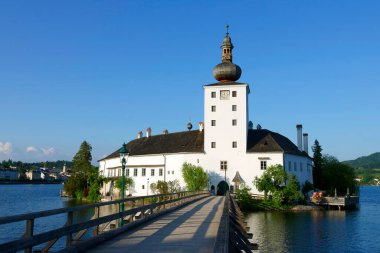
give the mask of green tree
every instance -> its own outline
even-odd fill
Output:
[[[129,188],[133,186],[134,183],[133,178],[129,177],[125,177],[124,186],[125,190],[129,190]],[[114,187],[120,190],[121,192],[122,186],[122,177],[118,177],[115,181],[114,183]]]
[[[282,190],[284,198],[283,197],[282,203],[290,204],[300,202],[298,201],[303,200],[303,196],[300,191],[300,185],[298,181],[297,180],[296,176],[292,175],[288,175],[288,180],[286,184],[283,188]]]
[[[88,142],[84,141],[80,146],[79,150],[75,155],[72,162],[73,166],[73,171],[74,173],[65,184],[64,187],[65,191],[72,197],[80,198],[85,197],[86,199],[90,193],[89,200],[94,201],[100,199],[100,189],[102,184],[104,180],[99,174],[98,168],[91,165],[92,157],[91,153],[92,147]]]
[[[161,194],[167,194],[169,192],[168,189],[168,183],[164,181],[159,180],[157,183],[157,189],[160,195]]]
[[[322,169],[321,178],[324,182],[324,186],[323,190],[326,190],[328,195],[334,195],[336,188],[338,195],[345,195],[347,191],[347,187],[351,193],[355,193],[357,189],[356,188],[356,183],[355,179],[356,177],[354,169],[349,165],[341,163],[338,159],[332,156],[328,155],[324,155],[322,159]]]
[[[87,174],[91,172],[92,168],[91,161],[92,161],[92,157],[91,153],[92,149],[91,145],[86,141],[83,141],[80,146],[79,150],[75,155],[72,162],[73,164],[73,168],[74,172]]]
[[[281,207],[303,200],[303,195],[299,192],[300,186],[295,176],[293,175],[288,175],[280,164],[268,167],[261,177],[255,177],[254,183],[257,188],[260,192],[264,192],[264,199],[269,203],[275,207]],[[272,199],[268,202],[268,196],[269,191],[272,195]]]
[[[168,187],[169,193],[175,193],[180,191],[181,189],[179,182],[176,178],[175,180],[171,181],[168,181]]]
[[[313,147],[312,145],[313,157],[313,161],[314,165],[313,172],[313,177],[314,187],[316,188],[323,189],[324,187],[322,177],[322,148],[318,141],[319,140],[315,140]]]
[[[189,191],[197,191],[205,189],[207,186],[207,174],[203,169],[202,167],[193,165],[189,163],[184,163],[182,167],[182,172],[183,178],[186,184]]]
[[[253,209],[253,205],[254,205],[252,196],[250,192],[251,190],[248,186],[244,185],[243,185],[238,189],[236,189],[235,194],[237,201],[238,202],[241,209],[245,211],[247,211]]]
[[[274,193],[275,191],[280,189],[285,183],[287,178],[287,174],[286,173],[281,165],[273,165],[268,167],[260,178],[256,176],[254,182],[254,184],[256,187],[260,192],[264,192],[264,197],[266,200],[269,192]]]

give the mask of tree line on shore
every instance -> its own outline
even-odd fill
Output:
[[[64,165],[68,166],[66,167],[70,167],[72,166],[72,162],[71,161],[59,160],[55,161],[35,162],[29,162],[31,163],[19,161],[14,161],[10,159],[7,160],[3,160],[0,164],[1,167],[5,169],[15,168],[16,169],[20,172],[25,172],[29,170],[36,170],[40,168],[63,168]]]

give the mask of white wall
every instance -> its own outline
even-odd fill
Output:
[[[182,173],[181,169],[184,162],[190,162],[195,165],[204,158],[204,153],[180,153],[176,154],[164,154],[140,156],[131,156],[126,159],[126,177],[129,169],[129,175],[134,181],[134,186],[126,193],[135,196],[151,195],[152,194],[150,187],[150,183],[156,183],[160,180],[164,181],[172,181],[176,179],[179,181],[181,187],[186,187],[182,177]],[[121,164],[119,158],[114,158],[112,159],[104,160],[100,161],[100,171],[103,171],[103,175],[107,177],[117,177],[121,176]],[[109,183],[103,187],[102,194],[104,195],[109,191],[111,184]],[[144,167],[146,171],[145,176],[141,175]],[[137,169],[137,176],[134,176],[134,169]],[[164,174],[159,175],[160,168]],[[154,176],[151,175],[152,168],[154,171]],[[149,178],[149,184],[147,183]],[[148,185],[149,189],[147,190]]]
[[[285,162],[284,167],[286,172],[296,176],[298,181],[302,187],[306,180],[310,182],[311,183],[313,183],[312,170],[312,161],[310,158],[302,156],[298,156],[289,154],[285,154]]]
[[[233,85],[209,86],[204,86],[204,126],[205,130],[204,143],[205,152],[208,154],[217,154],[221,157],[223,157],[225,153],[241,154],[246,153],[247,131],[248,126],[247,105],[247,94],[249,89],[248,84],[244,84],[238,85]],[[223,101],[220,96],[221,91],[230,91],[229,99]],[[237,148],[232,149],[232,142],[237,141]],[[237,120],[237,125],[233,127],[232,122],[233,118]],[[216,142],[216,148],[211,148],[211,142]],[[232,97],[232,92],[234,91],[238,92],[236,97]],[[210,125],[212,120],[217,121],[215,126]],[[211,109],[212,105],[216,107],[216,111],[214,113]],[[232,111],[232,105],[236,105],[236,111]],[[213,91],[216,95],[215,99],[211,97]]]

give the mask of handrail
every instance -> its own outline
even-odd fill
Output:
[[[24,220],[40,218],[53,215],[70,212],[74,212],[86,209],[121,203],[123,200],[119,199],[120,200],[115,200],[90,204],[62,208],[47,210],[34,212],[30,213],[15,215],[0,217],[0,225],[10,223],[22,221]],[[182,192],[165,194],[160,194],[144,196],[134,197],[125,197],[123,202],[129,201],[133,201],[145,199],[149,198],[153,198],[171,196],[180,194],[193,193],[190,191],[186,191]]]
[[[246,232],[248,228],[244,226],[244,216],[240,209],[234,200],[231,196],[229,192],[227,192],[225,198],[225,203],[222,216],[220,225],[217,236],[216,242],[214,248],[214,253],[242,252],[252,252],[252,250],[257,248],[256,244],[250,242],[248,239],[252,237],[252,234]]]
[[[73,207],[55,209],[51,210],[11,216],[0,218],[0,224],[6,224],[21,221],[26,221],[26,230],[24,235],[19,239],[0,244],[0,252],[14,252],[23,249],[27,252],[32,252],[32,247],[47,242],[47,244],[42,251],[48,251],[51,247],[58,239],[66,236],[66,247],[73,245],[73,234],[79,232],[85,231],[92,227],[96,227],[96,231],[99,231],[99,225],[129,216],[131,221],[139,212],[143,212],[142,216],[147,216],[147,211],[150,210],[150,215],[152,215],[155,209],[160,212],[166,209],[167,204],[169,209],[192,201],[203,197],[209,195],[209,193],[205,191],[199,192],[184,192],[169,194],[162,194],[139,197],[125,198],[124,201],[130,201],[143,200],[148,198],[152,199],[152,203],[130,209],[123,212],[118,212],[104,216],[99,217],[99,210],[96,218],[73,224],[72,222],[73,212],[91,208],[98,208],[102,206],[109,205],[119,204],[124,200],[119,200]],[[33,235],[34,227],[34,219],[53,215],[60,214],[63,213],[67,213],[67,222],[63,227],[55,229],[35,235]],[[154,198],[163,199],[158,202],[153,202]],[[163,205],[164,209],[160,209]]]

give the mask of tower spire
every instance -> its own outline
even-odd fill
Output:
[[[231,41],[231,39],[229,35],[229,26],[227,22],[226,27],[226,33],[225,37],[221,46],[222,52],[222,62],[232,62],[232,53],[233,45]]]
[[[226,26],[226,33],[221,46],[222,52],[222,63],[216,65],[213,71],[213,74],[216,80],[223,82],[235,81],[239,79],[241,75],[241,68],[237,65],[232,63],[232,51],[234,47],[231,41],[231,39],[229,35],[229,26],[227,21]]]

